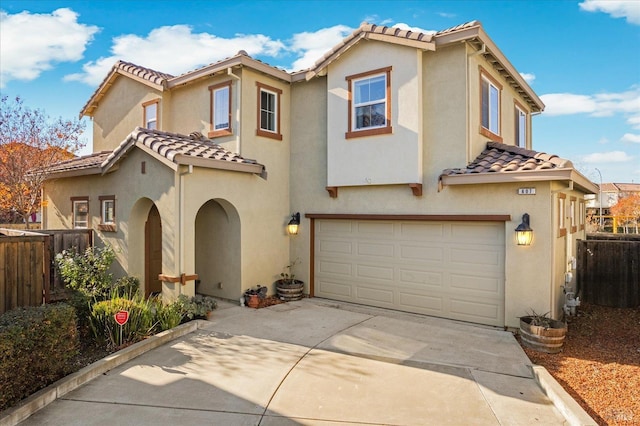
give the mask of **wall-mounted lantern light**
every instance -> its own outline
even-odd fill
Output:
[[[297,235],[300,223],[300,213],[298,212],[299,213],[292,214],[291,219],[288,224],[287,228],[289,235]]]
[[[525,245],[527,246],[531,244],[533,236],[533,231],[530,226],[530,217],[528,213],[524,213],[522,217],[522,223],[518,225],[516,229],[515,228],[517,244],[520,245]]]

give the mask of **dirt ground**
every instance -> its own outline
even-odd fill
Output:
[[[544,366],[549,372],[578,403],[601,425],[612,425],[621,426],[640,425],[640,307],[632,309],[613,308],[584,304],[578,308],[578,315],[568,319],[568,329],[563,351],[557,354],[544,354],[528,348],[523,348],[533,363]]]

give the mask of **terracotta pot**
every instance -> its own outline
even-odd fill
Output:
[[[541,326],[531,325],[532,317],[520,317],[520,330],[521,340],[524,345],[538,351],[548,353],[557,353],[561,351],[565,338],[567,327],[565,323],[557,320],[550,320],[550,327],[545,327]]]
[[[258,308],[260,303],[260,301],[258,295],[245,295],[245,302],[248,307],[253,308]]]

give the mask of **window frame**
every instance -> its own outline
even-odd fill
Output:
[[[208,89],[210,93],[210,118],[209,116],[210,129],[207,137],[212,138],[231,135],[233,134],[232,123],[232,86],[233,82],[230,80],[221,83],[209,86]],[[215,116],[216,118],[216,109],[215,96],[216,92],[224,89],[228,90],[227,118],[228,122],[228,126],[225,128],[216,129]]]
[[[347,131],[344,136],[347,139],[385,134],[389,134],[393,132],[392,123],[392,108],[391,75],[392,67],[390,66],[352,75],[346,76],[348,95],[348,110]],[[380,126],[356,129],[355,111],[356,107],[354,99],[354,92],[355,83],[362,80],[375,78],[380,75],[385,75],[385,126]]]
[[[503,139],[501,135],[502,115],[502,110],[501,106],[502,100],[502,85],[481,66],[479,68],[479,84],[480,94],[479,98],[480,112],[480,134],[489,138],[494,141],[503,143]],[[495,133],[491,128],[492,117],[491,112],[491,87],[495,88],[497,92],[497,128]],[[487,101],[487,113],[488,127],[484,127],[484,107],[485,103],[483,101],[484,97],[483,82],[488,82]]]
[[[75,229],[89,229],[90,221],[90,215],[89,196],[77,196],[70,198],[71,202],[71,207],[72,227]],[[87,224],[84,226],[79,226],[76,224],[80,221],[77,221],[77,211],[79,210],[77,206],[82,204],[86,204],[86,213],[85,211],[86,219],[83,223]]]
[[[112,232],[116,232],[116,199],[115,195],[110,195],[106,196],[99,196],[100,208],[100,216],[101,222],[98,226],[98,229],[102,231]],[[109,221],[105,220],[106,215],[105,212],[105,206],[107,202],[113,202],[113,220]]]
[[[515,119],[514,120],[515,145],[519,147],[525,148],[527,147],[528,131],[528,112],[519,102],[515,101],[514,110]],[[521,131],[525,132],[523,136],[524,140],[521,140]],[[522,117],[524,121],[524,125],[519,121]]]
[[[567,230],[565,220],[566,196],[566,194],[562,193],[558,193],[557,199],[558,225],[558,237],[563,237],[567,235]]]
[[[150,130],[159,130],[160,114],[160,98],[156,99],[145,102],[142,103],[143,113],[143,127]],[[149,107],[154,106],[155,104],[155,118],[151,120],[147,117]],[[156,124],[154,128],[150,128],[148,124],[152,122]]]
[[[579,215],[578,222],[579,230],[581,231],[585,229],[586,211],[586,207],[585,200],[580,198],[579,203]]]
[[[281,127],[281,100],[282,90],[256,81],[257,91],[257,122],[256,135],[278,140],[282,140]],[[266,129],[262,127],[262,93],[264,92],[274,96],[275,106],[273,113],[275,114],[274,122],[275,130]]]
[[[576,215],[577,213],[576,209],[577,199],[575,196],[571,196],[570,199],[569,203],[569,207],[570,233],[576,233],[578,228],[577,225]]]

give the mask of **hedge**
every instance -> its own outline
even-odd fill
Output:
[[[79,343],[75,310],[65,303],[26,308],[21,308],[9,311],[0,316],[0,390],[0,411],[8,408],[20,400],[66,375],[72,371],[70,360],[77,355]]]

